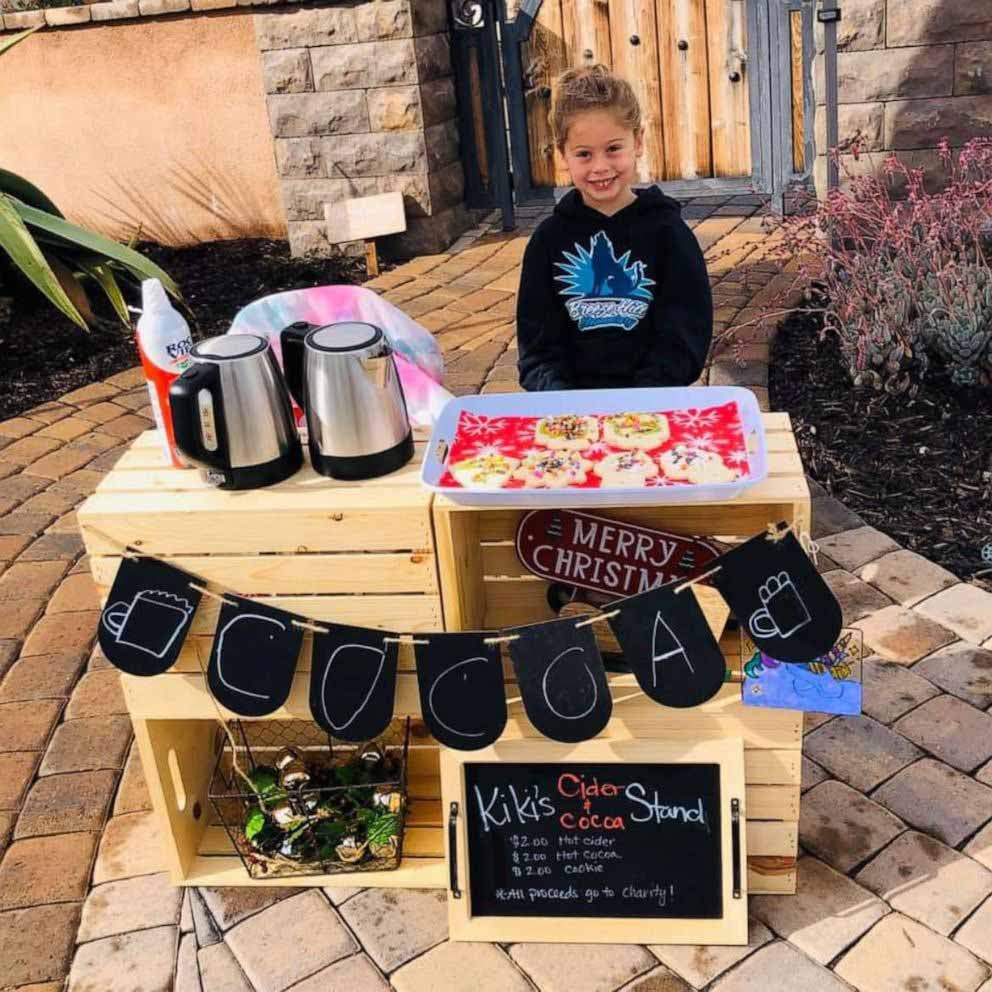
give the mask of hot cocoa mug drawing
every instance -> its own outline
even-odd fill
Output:
[[[763,606],[753,612],[749,620],[749,627],[752,635],[758,638],[780,637],[786,639],[811,622],[811,617],[805,604],[795,587],[788,573],[784,571],[768,578],[765,584],[759,587],[758,594]]]
[[[144,652],[160,659],[165,657],[176,640],[184,630],[195,608],[188,601],[176,595],[160,590],[144,590],[137,593],[131,602],[122,601],[113,603],[103,611],[101,622],[113,635],[117,644]]]

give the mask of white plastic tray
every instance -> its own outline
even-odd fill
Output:
[[[455,398],[446,405],[434,427],[420,475],[424,486],[463,505],[581,507],[644,504],[690,503],[732,499],[749,487],[766,479],[768,472],[767,446],[760,409],[752,391],[736,387],[689,387],[681,388],[645,388],[475,395]],[[567,414],[605,414],[632,411],[673,412],[686,409],[719,406],[733,401],[737,404],[743,428],[749,463],[747,476],[729,483],[695,484],[655,487],[475,489],[440,485],[461,411],[486,416],[545,416]]]

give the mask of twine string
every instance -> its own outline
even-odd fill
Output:
[[[589,617],[578,622],[574,625],[576,629],[589,625],[605,621],[620,614],[621,610],[617,608],[608,612]]]

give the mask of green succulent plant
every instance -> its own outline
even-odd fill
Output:
[[[992,270],[985,264],[966,262],[946,267],[939,278],[933,273],[927,273],[918,291],[923,320],[923,336],[928,348],[944,362],[953,383],[962,386],[974,386],[992,381]]]
[[[85,331],[93,319],[87,290],[94,283],[100,288],[123,323],[129,324],[129,313],[118,279],[139,281],[150,278],[158,278],[170,294],[179,299],[179,291],[172,279],[162,269],[133,249],[68,221],[51,199],[25,178],[0,167],[0,250],[53,305]],[[0,56],[25,39],[39,28],[32,28],[0,41]]]

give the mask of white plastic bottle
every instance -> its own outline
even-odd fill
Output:
[[[137,325],[137,344],[147,382],[154,419],[162,439],[166,455],[172,465],[178,468],[188,467],[176,448],[168,396],[170,384],[190,365],[191,335],[187,322],[171,305],[164,288],[158,279],[149,279],[142,282],[142,313]]]

